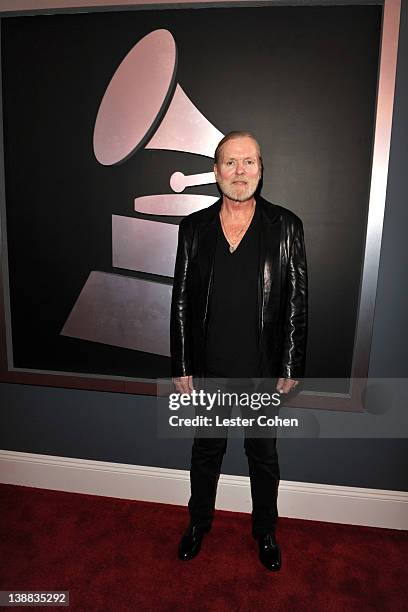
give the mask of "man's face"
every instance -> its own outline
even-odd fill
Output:
[[[226,142],[222,147],[218,163],[214,165],[214,171],[217,182],[223,194],[233,201],[242,202],[249,200],[254,195],[261,177],[261,164],[259,156],[259,150],[255,141],[249,137],[240,137]]]

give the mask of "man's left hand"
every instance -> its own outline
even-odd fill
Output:
[[[299,381],[293,379],[287,378],[279,378],[277,383],[276,388],[279,393],[285,394],[295,389],[298,384]]]

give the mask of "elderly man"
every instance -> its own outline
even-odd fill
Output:
[[[303,375],[307,329],[307,274],[302,224],[299,218],[287,209],[267,202],[256,193],[263,169],[259,144],[249,132],[231,132],[220,141],[215,152],[214,174],[223,197],[210,207],[187,216],[180,223],[171,312],[171,351],[173,380],[178,391],[186,394],[193,390],[193,378],[234,379],[264,378],[275,381],[277,391],[288,394],[297,384],[297,379]],[[275,536],[279,471],[275,435],[264,438],[252,437],[246,433],[245,450],[248,459],[252,500],[252,534],[259,542],[259,558],[263,565],[273,571],[280,570],[281,554]],[[190,523],[180,542],[178,554],[180,559],[190,560],[199,553],[204,534],[210,530],[213,517],[217,484],[227,440],[225,431],[222,436],[208,437],[196,434],[193,445],[190,476],[191,482],[191,495],[189,503]]]

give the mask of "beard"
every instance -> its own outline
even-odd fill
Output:
[[[221,179],[218,179],[217,183],[222,193],[231,200],[238,202],[243,202],[248,200],[252,198],[255,193],[259,183],[259,178],[254,179],[245,179],[243,182],[246,184],[237,184],[233,182],[231,183]]]

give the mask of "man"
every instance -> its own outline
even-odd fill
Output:
[[[241,379],[255,377],[277,380],[276,388],[281,394],[293,390],[304,370],[307,323],[307,276],[302,224],[299,218],[287,209],[267,202],[256,193],[263,169],[259,144],[249,132],[231,132],[220,141],[215,152],[214,171],[222,198],[210,207],[187,216],[180,223],[171,312],[171,349],[173,382],[180,393],[189,393],[193,388],[193,377]],[[279,470],[275,436],[260,438],[245,435],[245,451],[248,459],[252,500],[252,532],[259,544],[259,557],[263,565],[273,571],[280,570],[281,556],[275,535]],[[217,484],[226,447],[226,435],[211,438],[196,434],[192,450],[191,473],[191,495],[189,503],[190,524],[180,543],[178,557],[189,561],[199,553],[204,534],[209,531],[213,517]]]

